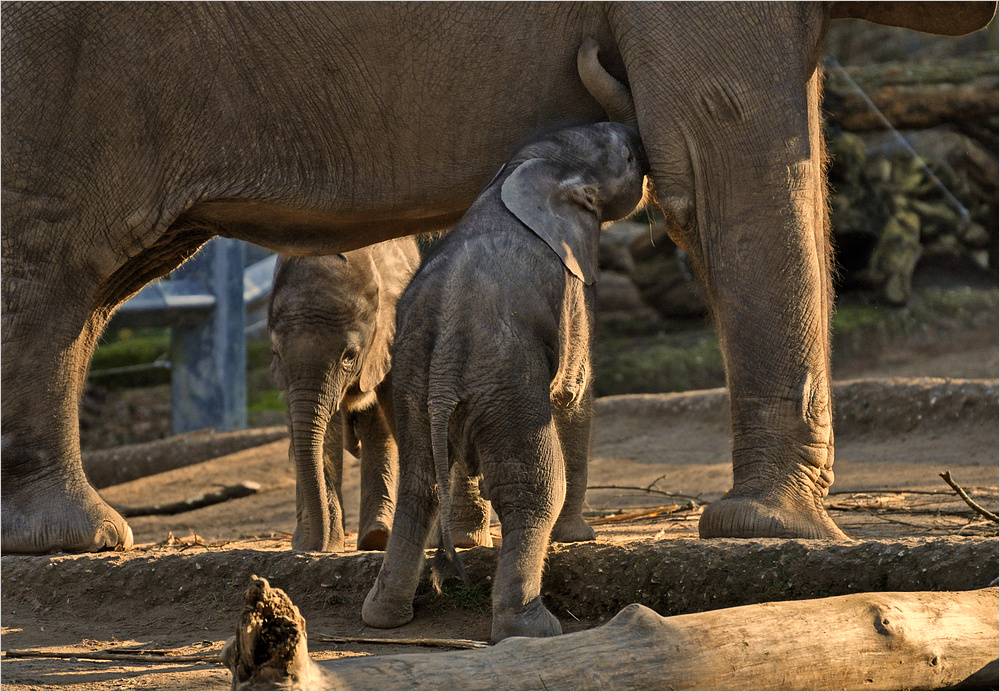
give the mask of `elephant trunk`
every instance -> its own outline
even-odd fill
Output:
[[[637,125],[637,118],[634,103],[629,89],[610,74],[600,63],[598,58],[599,44],[593,36],[586,36],[578,51],[577,61],[578,73],[583,83],[594,98],[602,105],[608,116],[609,120],[630,125]]]
[[[327,378],[320,387],[310,384],[290,386],[288,390],[288,405],[291,428],[291,441],[296,470],[297,496],[303,506],[297,507],[300,514],[304,509],[308,517],[308,539],[294,548],[315,551],[326,550],[332,538],[333,526],[328,497],[331,489],[327,489],[323,452],[325,435],[336,404],[334,400],[338,388]]]

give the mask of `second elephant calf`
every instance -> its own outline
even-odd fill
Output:
[[[396,627],[410,621],[426,543],[440,501],[443,545],[453,561],[461,565],[450,539],[449,469],[457,459],[482,478],[482,491],[500,518],[503,540],[493,588],[493,641],[515,635],[548,636],[562,633],[560,623],[540,602],[541,572],[550,538],[563,541],[586,540],[595,536],[581,516],[592,427],[591,376],[592,315],[601,223],[624,217],[634,209],[643,195],[644,156],[636,128],[618,123],[604,123],[560,130],[524,146],[498,174],[444,241],[430,254],[399,302],[393,370],[393,396],[400,451],[400,481],[393,527],[380,573],[364,604],[362,617],[372,627]]]
[[[387,540],[392,520],[397,470],[396,444],[391,431],[391,413],[387,377],[395,328],[396,303],[420,262],[416,242],[412,237],[388,241],[342,254],[322,257],[279,257],[268,315],[273,361],[270,369],[286,398],[291,439],[290,450],[296,469],[296,527],[292,542],[294,549],[316,551],[341,551],[344,546],[344,520],[341,493],[344,438],[352,441],[346,446],[361,457],[361,505],[357,548],[362,550],[383,549]]]

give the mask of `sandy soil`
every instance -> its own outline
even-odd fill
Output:
[[[568,632],[604,622],[630,601],[638,601],[669,614],[761,601],[822,596],[853,591],[976,588],[996,577],[996,526],[978,520],[936,475],[947,469],[983,505],[996,512],[998,476],[997,331],[995,326],[912,347],[902,347],[837,372],[837,479],[827,507],[855,542],[697,541],[698,503],[718,498],[731,484],[726,396],[722,390],[674,395],[643,395],[600,399],[590,485],[588,496],[590,516],[599,534],[596,544],[552,547],[543,596]],[[322,642],[320,635],[382,637],[456,637],[485,639],[489,632],[488,578],[496,551],[479,548],[465,554],[477,587],[450,587],[441,596],[422,586],[414,623],[393,632],[368,629],[359,618],[360,601],[377,573],[382,554],[351,551],[339,556],[291,553],[289,538],[294,525],[294,479],[287,457],[287,441],[281,440],[187,467],[105,488],[101,494],[116,507],[172,502],[245,479],[262,485],[256,495],[177,515],[130,519],[138,546],[129,553],[2,558],[3,689],[229,689],[230,673],[216,663],[133,662],[9,657],[11,650],[84,652],[112,648],[169,650],[177,654],[214,654],[232,633],[250,573],[260,574],[289,593],[309,623],[310,649],[318,659],[424,649],[390,644],[335,644]],[[344,491],[348,529],[357,531],[358,465],[348,461]]]

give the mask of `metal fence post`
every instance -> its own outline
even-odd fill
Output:
[[[173,273],[172,278],[200,281],[216,299],[214,308],[205,319],[178,323],[171,330],[170,360],[172,364],[172,429],[174,434],[210,427],[221,431],[246,428],[246,362],[244,284],[245,245],[240,241],[216,237],[198,253]]]

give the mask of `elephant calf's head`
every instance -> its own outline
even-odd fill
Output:
[[[600,123],[561,130],[534,142],[523,148],[509,165],[514,168],[502,183],[501,196],[504,206],[551,247],[573,274],[589,285],[596,280],[600,224],[626,217],[643,200],[644,176],[648,166],[638,131],[634,126],[620,123]]]

